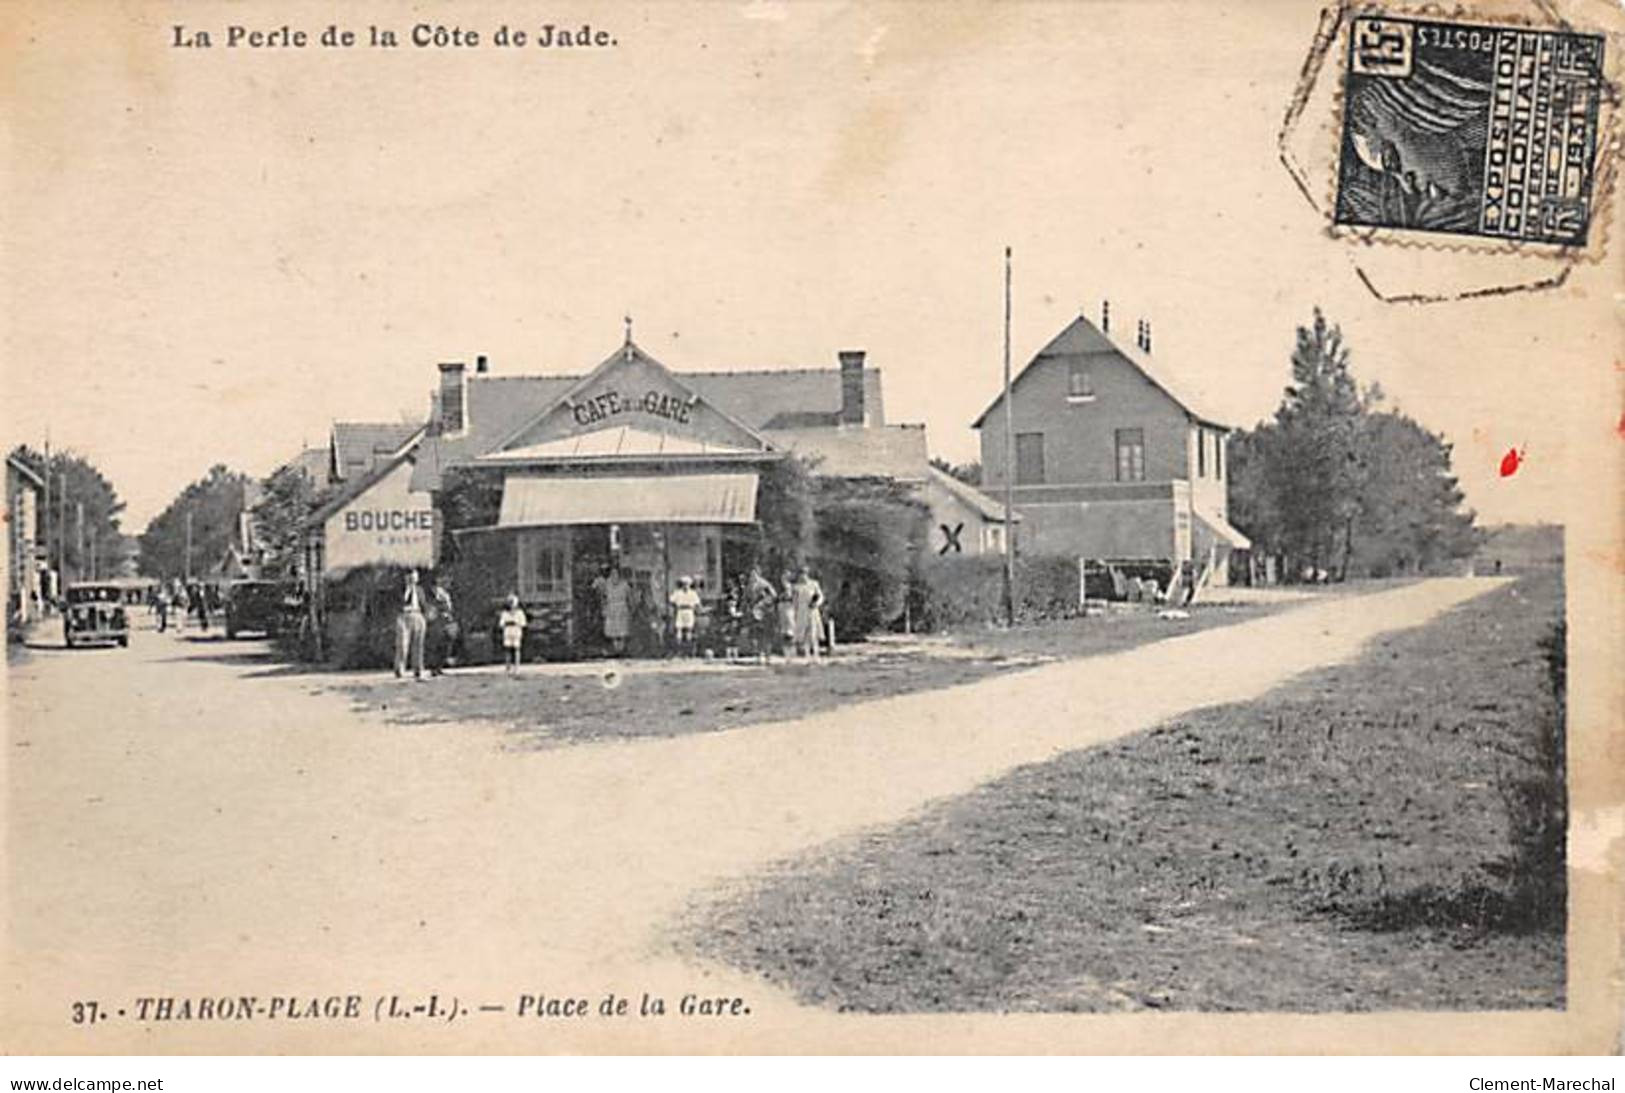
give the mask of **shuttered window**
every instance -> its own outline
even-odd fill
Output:
[[[1015,481],[1017,485],[1042,484],[1045,480],[1044,437],[1042,433],[1021,433],[1016,435],[1016,476]]]

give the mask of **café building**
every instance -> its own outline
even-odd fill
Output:
[[[866,366],[862,351],[842,352],[837,368],[717,372],[675,372],[643,351],[628,334],[625,343],[589,373],[575,376],[496,376],[481,357],[471,373],[460,362],[443,363],[427,435],[411,454],[410,491],[434,496],[441,526],[440,559],[455,558],[457,572],[478,574],[479,590],[462,590],[488,602],[515,591],[525,605],[533,641],[551,651],[591,652],[602,641],[602,610],[596,580],[612,568],[629,576],[635,616],[658,621],[678,580],[689,577],[707,605],[715,606],[731,581],[746,572],[760,551],[758,520],[763,477],[792,451],[824,460],[818,473],[924,481],[928,462],[923,427],[885,423],[879,372]],[[471,487],[476,518],[466,516]]]

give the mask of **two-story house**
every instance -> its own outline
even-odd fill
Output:
[[[1014,504],[1021,520],[1019,542],[1025,552],[1072,555],[1092,562],[1192,562],[1195,573],[1216,584],[1225,581],[1230,551],[1251,545],[1227,520],[1227,439],[1230,429],[1177,392],[1152,365],[1149,325],[1140,323],[1132,350],[1118,345],[1102,329],[1080,316],[1039,352],[1013,380]],[[973,424],[980,431],[984,490],[1001,497],[1007,474],[1005,400],[1002,392]]]

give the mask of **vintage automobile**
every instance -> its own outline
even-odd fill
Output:
[[[117,584],[105,582],[75,582],[65,588],[64,623],[65,644],[70,648],[88,645],[106,644],[129,645],[129,625],[124,602],[124,590]]]
[[[234,639],[242,632],[256,632],[272,637],[280,633],[293,608],[287,588],[278,582],[262,580],[241,579],[232,581],[225,586],[224,603],[225,630],[228,639]]]

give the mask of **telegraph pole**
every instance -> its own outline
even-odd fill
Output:
[[[1004,419],[1005,429],[1005,511],[1003,596],[1007,627],[1013,628],[1015,619],[1014,604],[1014,569],[1013,565],[1014,527],[1013,488],[1015,473],[1015,447],[1014,443],[1011,362],[1011,249],[1008,245],[1005,249],[1003,358]]]
[[[183,567],[185,581],[189,586],[191,579],[192,546],[193,530],[193,512],[189,507],[185,513],[185,553]]]

